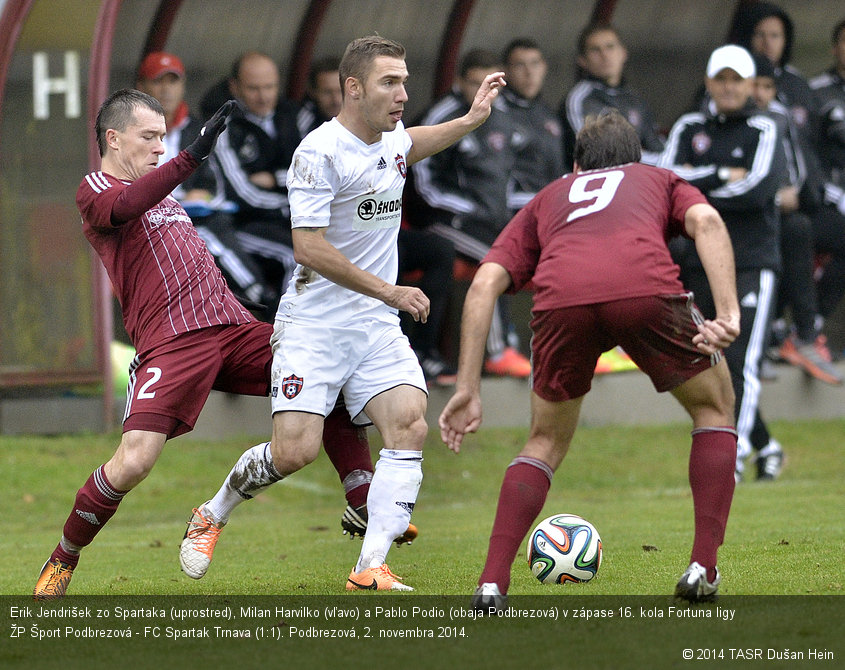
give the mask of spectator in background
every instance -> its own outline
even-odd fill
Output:
[[[342,101],[342,93],[339,78],[339,67],[340,59],[334,56],[330,56],[314,62],[309,72],[306,97],[297,113],[297,125],[302,138],[323,123],[332,119],[340,112]]]
[[[494,99],[492,112],[487,122],[445,150],[418,162],[412,169],[413,181],[420,202],[411,221],[416,226],[430,226],[432,231],[450,241],[458,255],[474,262],[481,260],[509,218],[506,190],[515,163],[513,123],[502,95]],[[452,91],[436,102],[423,116],[420,125],[434,125],[462,116],[469,110],[476,91],[487,75],[498,70],[500,66],[499,58],[488,50],[476,49],[465,54],[461,60],[457,82]],[[530,374],[530,362],[507,339],[510,324],[501,303],[497,303],[496,311],[487,344],[488,358],[484,366],[487,373],[525,378]]]
[[[456,368],[446,361],[441,353],[440,344],[445,316],[453,286],[453,271],[456,254],[453,243],[429,229],[403,225],[398,234],[398,253],[400,278],[407,273],[420,272],[420,277],[415,283],[430,299],[430,312],[426,322],[422,323],[403,318],[402,325],[418,358],[428,386],[449,386],[455,383],[457,372]]]
[[[783,339],[777,352],[780,358],[803,369],[815,378],[833,385],[843,384],[842,377],[830,362],[830,354],[820,334],[822,318],[818,313],[815,285],[813,275],[813,222],[801,208],[802,201],[816,200],[814,195],[802,196],[802,192],[811,187],[807,179],[807,168],[789,111],[776,98],[777,91],[774,67],[767,57],[755,53],[756,76],[754,82],[753,95],[757,108],[768,113],[777,122],[786,160],[784,180],[776,195],[776,203],[780,209],[781,225],[780,241],[782,269],[776,306],[774,331],[787,332],[784,310],[788,307],[791,313],[794,332]]]
[[[511,214],[515,214],[544,187],[562,175],[564,168],[561,146],[561,126],[558,118],[542,99],[542,91],[549,66],[538,44],[530,38],[519,38],[511,41],[504,49],[502,59],[508,85],[501,93],[514,127],[513,143],[515,162],[508,185],[508,207]]]
[[[173,195],[191,216],[197,231],[223,273],[229,285],[244,304],[263,315],[261,306],[273,301],[277,291],[263,282],[263,272],[250,255],[244,251],[237,238],[231,213],[231,203],[225,200],[222,185],[207,161],[203,162],[191,176],[174,190]],[[151,52],[142,60],[136,79],[136,88],[158,100],[164,110],[167,132],[164,141],[164,153],[158,162],[163,163],[174,157],[194,139],[203,124],[191,116],[185,99],[186,75],[184,65],[177,55],[165,52]]]
[[[755,450],[758,480],[775,479],[780,473],[783,461],[783,448],[769,433],[759,411],[759,365],[768,340],[771,315],[781,263],[779,243],[780,219],[774,196],[783,182],[781,170],[785,160],[775,121],[757,109],[752,99],[755,71],[754,61],[748,51],[736,45],[727,45],[712,51],[706,67],[705,87],[710,98],[706,112],[696,112],[684,115],[673,125],[659,166],[669,168],[701,190],[725,220],[734,250],[741,319],[739,337],[725,352],[735,391],[738,440],[736,475],[738,482],[744,476],[745,460]],[[715,308],[701,261],[694,247],[688,244],[674,253],[681,268],[683,285],[693,291],[697,304],[706,318],[713,318]]]
[[[566,168],[571,166],[573,149],[576,135],[583,126],[587,115],[599,113],[608,108],[617,108],[636,130],[643,150],[641,162],[652,165],[656,164],[663,149],[663,141],[659,134],[653,113],[641,95],[625,85],[623,72],[628,57],[628,53],[615,27],[601,22],[588,25],[579,35],[577,64],[579,80],[562,101],[558,114],[563,122],[564,156]]]
[[[794,38],[794,25],[787,12],[775,4],[767,2],[744,3],[739,9],[735,25],[737,43],[751,52],[764,55],[774,65],[778,99],[786,106],[798,131],[802,149],[810,169],[816,169],[815,154],[815,143],[817,124],[817,112],[813,94],[805,78],[790,63]]]
[[[812,80],[810,84],[817,100],[820,118],[819,144],[824,186],[824,203],[816,219],[816,250],[830,256],[819,282],[819,309],[823,316],[830,316],[841,302],[845,289],[845,20],[841,20],[835,27],[832,34],[832,51],[834,62],[830,69]]]
[[[835,234],[836,226],[831,230],[824,212],[820,210],[823,190],[823,174],[819,158],[817,141],[819,122],[817,102],[808,82],[790,63],[794,41],[794,25],[787,12],[773,3],[759,2],[745,5],[739,10],[736,23],[737,41],[753,53],[765,56],[774,66],[777,99],[787,108],[796,132],[796,145],[803,155],[807,168],[804,188],[800,191],[799,210],[810,217],[813,223],[816,250],[829,249],[841,256],[845,250],[842,240]],[[845,268],[845,264],[841,259],[818,285],[818,310],[822,316],[829,316],[845,289],[842,272]],[[830,359],[824,337],[814,339],[820,357]],[[786,343],[785,359],[793,363],[799,362],[794,355],[792,343]]]
[[[233,64],[229,81],[230,93],[238,103],[220,140],[212,162],[221,174],[227,199],[236,204],[235,223],[239,243],[253,257],[263,270],[265,284],[275,286],[276,294],[267,306],[266,319],[272,321],[280,294],[295,266],[292,248],[286,180],[291,158],[300,138],[294,105],[279,98],[280,80],[278,68],[270,57],[258,51],[249,51],[237,58]]]

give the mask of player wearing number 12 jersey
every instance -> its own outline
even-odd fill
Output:
[[[739,313],[735,287],[733,252],[723,220],[699,191],[667,170],[640,164],[641,146],[635,129],[615,110],[588,120],[575,141],[575,171],[546,187],[509,222],[485,258],[469,290],[463,313],[457,389],[440,416],[441,438],[457,453],[464,435],[477,429],[481,422],[480,369],[484,343],[495,299],[506,290],[517,291],[531,279],[535,287],[532,327],[532,419],[529,439],[519,456],[509,466],[502,485],[486,562],[472,604],[479,609],[502,609],[516,551],[544,504],[552,477],[567,452],[600,353],[620,344],[660,391],[671,391],[692,417],[694,425],[689,470],[695,513],[695,534],[691,562],[677,586],[675,595],[693,601],[713,597],[720,581],[715,558],[723,537],[734,487],[733,471],[736,448],[730,375],[720,352],[738,335]],[[702,258],[717,306],[716,320],[704,320],[679,280],[679,269],[672,261],[666,242],[677,234],[692,237]]]

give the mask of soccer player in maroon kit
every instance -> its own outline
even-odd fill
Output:
[[[83,547],[87,546],[116,511],[123,497],[148,475],[168,439],[191,431],[211,389],[256,396],[268,396],[272,354],[269,344],[274,326],[256,320],[234,297],[186,213],[170,193],[191,174],[211,152],[235,102],[227,102],[209,119],[196,139],[175,157],[157,168],[166,129],[163,109],[155,98],[136,90],[122,89],[106,99],[97,115],[96,132],[103,168],[85,176],[77,192],[77,205],[82,217],[84,234],[103,262],[122,307],[124,324],[138,354],[130,366],[130,378],[122,439],[113,457],[94,471],[78,493],[59,543],[42,569],[33,594],[37,600],[63,597]],[[342,479],[357,468],[372,469],[367,437],[338,409],[325,422],[324,443]],[[354,507],[366,503],[366,481],[349,500]],[[209,553],[225,520],[203,519],[218,531],[209,535]],[[268,449],[269,441],[252,448],[258,450]]]
[[[458,453],[464,434],[476,431],[481,422],[480,369],[494,302],[504,291],[519,291],[530,279],[535,287],[532,325],[532,415],[529,439],[518,457],[508,467],[501,489],[487,557],[472,604],[481,611],[504,609],[511,568],[518,548],[544,504],[553,474],[569,449],[584,395],[588,392],[599,354],[619,344],[651,379],[658,392],[671,391],[694,420],[688,475],[694,502],[695,534],[690,564],[676,586],[675,595],[690,601],[712,599],[721,580],[716,565],[717,550],[722,542],[735,484],[736,432],[734,428],[734,397],[729,372],[720,352],[740,333],[732,246],[722,218],[699,191],[668,171],[639,163],[641,148],[635,129],[614,109],[586,122],[575,143],[575,171],[547,186],[510,221],[486,256],[468,292],[463,313],[458,380],[455,393],[442,412],[439,422],[444,443]],[[679,280],[679,268],[673,263],[666,242],[675,235],[692,237],[705,268],[718,311],[715,320],[704,320]]]

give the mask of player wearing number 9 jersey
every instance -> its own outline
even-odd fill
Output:
[[[676,595],[693,601],[714,596],[719,580],[715,557],[723,536],[734,488],[733,467],[736,451],[731,380],[720,351],[737,337],[739,320],[732,249],[723,220],[699,191],[669,171],[637,163],[642,153],[636,131],[616,110],[588,119],[575,142],[575,170],[546,187],[510,221],[487,254],[467,294],[461,327],[461,346],[456,390],[440,417],[441,437],[457,453],[464,435],[477,429],[481,422],[480,373],[483,344],[495,300],[506,290],[517,291],[531,279],[535,287],[532,327],[532,419],[528,443],[506,471],[486,562],[473,603],[478,609],[502,608],[516,551],[544,504],[552,476],[566,454],[576,426],[583,396],[589,391],[596,362],[602,352],[620,344],[660,391],[671,391],[689,413],[694,424],[689,470],[695,511],[695,537],[690,565],[676,588]],[[679,280],[679,269],[672,260],[666,241],[679,234],[693,239],[704,264],[718,308],[716,320],[704,320]]]

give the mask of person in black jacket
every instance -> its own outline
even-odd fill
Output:
[[[755,65],[749,52],[736,45],[726,45],[715,50],[707,62],[705,83],[710,99],[706,112],[695,112],[682,116],[672,127],[660,163],[702,190],[725,220],[734,249],[741,316],[741,334],[725,354],[731,372],[736,398],[738,445],[736,474],[739,481],[743,476],[745,459],[755,450],[758,479],[775,479],[780,473],[784,457],[781,445],[771,437],[759,411],[759,366],[767,341],[781,258],[779,243],[780,221],[775,196],[783,180],[781,171],[785,160],[775,120],[756,109],[752,99]],[[707,319],[715,313],[712,298],[700,260],[693,247],[687,244],[681,249],[675,249],[684,285],[694,292],[696,302]]]
[[[825,233],[827,217],[821,207],[824,181],[818,146],[819,113],[817,100],[804,76],[790,63],[795,37],[794,25],[788,13],[777,5],[769,2],[746,3],[738,12],[735,24],[736,42],[756,55],[764,56],[773,66],[777,100],[786,107],[792,127],[796,130],[794,144],[803,156],[806,168],[798,204],[798,211],[809,218],[813,227],[816,252],[830,248]],[[820,335],[822,324],[821,319],[816,325],[815,334],[805,327],[800,332],[783,342],[780,351],[781,358],[808,371],[815,370],[818,359],[830,360],[824,337]],[[831,281],[837,273],[841,275],[841,260],[831,268],[832,273],[819,284],[818,298],[819,312],[823,318],[831,313],[842,290],[837,282]],[[784,273],[783,284],[791,280]]]
[[[813,223],[810,214],[815,215],[815,206],[807,213],[801,206],[807,199],[803,194],[813,186],[814,180],[807,179],[807,165],[788,109],[776,99],[776,82],[773,64],[765,56],[754,54],[756,72],[753,97],[758,108],[772,116],[777,123],[786,159],[785,180],[775,196],[781,214],[781,253],[782,269],[773,328],[773,337],[788,332],[785,311],[789,307],[793,331],[774,344],[778,347],[778,357],[804,370],[808,374],[831,385],[841,385],[844,379],[830,362],[830,353],[820,332],[823,318],[818,309],[816,287],[813,275],[814,244]]]
[[[832,53],[835,61],[830,69],[811,80],[810,85],[818,101],[820,120],[820,131],[818,140],[824,185],[824,203],[816,222],[816,249],[829,256],[819,283],[820,312],[827,315],[833,313],[841,303],[845,292],[845,18],[837,23],[832,32]]]
[[[563,163],[561,123],[554,111],[547,106],[542,97],[542,93],[548,68],[547,62],[538,44],[531,38],[516,38],[507,45],[501,57],[508,84],[501,94],[514,128],[515,163],[508,184],[508,207],[512,215],[520,209],[544,187],[564,174],[567,170]]]
[[[309,71],[306,95],[297,112],[297,123],[300,135],[304,138],[308,133],[335,117],[340,111],[342,104],[342,93],[339,77],[339,69],[340,59],[334,55],[314,61]]]
[[[221,136],[211,165],[221,173],[227,199],[238,208],[234,216],[238,239],[245,250],[253,256],[263,269],[265,284],[276,287],[277,294],[268,306],[267,319],[272,320],[279,298],[295,265],[292,247],[286,182],[288,169],[295,149],[301,139],[296,122],[296,110],[293,104],[279,97],[280,77],[276,63],[264,53],[249,50],[233,62],[229,83],[230,92],[239,104],[231,116],[226,130]]]
[[[485,123],[448,148],[416,163],[411,171],[418,203],[412,209],[413,225],[428,227],[434,233],[450,241],[458,255],[473,262],[480,261],[509,220],[507,189],[516,164],[515,127],[502,90],[501,95],[494,101],[491,115]],[[434,125],[462,116],[469,109],[476,91],[486,75],[499,69],[499,59],[495,54],[482,48],[468,51],[462,58],[456,83],[452,91],[436,101],[423,116],[420,125]],[[489,374],[527,378],[531,370],[530,362],[507,337],[513,330],[508,314],[507,301],[500,301],[497,305],[487,344],[488,357],[484,370]]]
[[[643,150],[641,162],[652,165],[656,164],[663,149],[663,141],[658,133],[656,120],[645,99],[625,83],[623,72],[628,55],[616,28],[609,24],[600,22],[588,25],[579,36],[577,62],[579,74],[579,80],[562,101],[559,110],[559,115],[563,123],[565,162],[567,167],[571,166],[576,133],[583,127],[586,117],[591,114],[598,114],[608,108],[617,108],[636,130]]]

